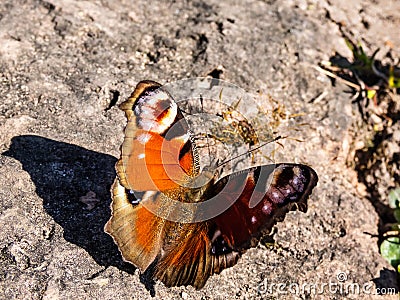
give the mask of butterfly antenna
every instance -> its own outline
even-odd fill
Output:
[[[212,158],[211,157],[211,153],[209,143],[208,135],[207,132],[205,136],[206,138],[207,147],[208,153],[208,157]],[[200,99],[201,109],[201,113],[204,113],[204,101],[201,93],[200,95]],[[211,166],[211,161],[210,164]]]
[[[225,164],[242,156],[259,149],[270,143],[275,142],[283,138],[285,138],[281,136],[279,136],[275,138],[256,147],[244,153],[238,155],[222,162],[216,166],[218,168]]]

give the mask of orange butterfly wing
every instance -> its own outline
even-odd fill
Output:
[[[105,227],[105,231],[111,235],[118,246],[124,259],[132,263],[144,271],[154,260],[161,250],[163,230],[166,220],[147,210],[151,204],[155,207],[153,212],[158,210],[161,216],[173,208],[167,206],[163,198],[165,193],[175,197],[180,186],[186,182],[198,172],[195,153],[190,138],[188,126],[176,104],[168,93],[160,88],[158,83],[150,81],[141,81],[129,99],[119,106],[125,112],[128,122],[125,131],[125,138],[121,148],[121,157],[116,164],[117,177],[112,188],[113,199],[112,206],[112,216]],[[147,203],[146,207],[141,203]]]
[[[163,191],[176,189],[186,182],[198,172],[194,151],[188,126],[180,110],[167,91],[162,90],[161,86],[157,83],[149,81],[139,83],[130,98],[120,106],[125,111],[128,121],[125,131],[125,138],[121,148],[122,155],[117,164],[117,172],[122,185],[131,190],[140,191]]]
[[[125,189],[120,183],[117,178],[113,183],[112,192],[113,200],[111,206],[112,216],[105,226],[105,232],[111,235],[118,247],[124,260],[132,263],[139,268],[142,272],[146,270],[156,257],[161,249],[161,234],[164,224],[164,220],[156,216],[141,204],[136,205],[132,205],[132,201]]]

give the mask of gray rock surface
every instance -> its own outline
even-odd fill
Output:
[[[376,288],[397,288],[396,273],[379,254],[377,243],[378,216],[370,202],[357,192],[355,172],[345,166],[352,125],[357,116],[343,85],[333,87],[329,79],[314,70],[312,66],[338,52],[347,57],[351,55],[344,42],[339,27],[344,27],[354,39],[362,41],[369,49],[382,48],[378,56],[390,47],[394,56],[399,57],[400,2],[393,0],[357,1],[314,1],[310,0],[258,1],[148,1],[2,0],[0,6],[0,158],[0,299],[141,299],[155,297],[161,299],[250,299],[255,298],[384,299],[380,296],[336,290],[316,295],[311,291],[290,294],[289,285],[316,284],[318,288],[330,282],[338,283],[337,274],[346,273],[346,284],[372,285],[369,292],[374,293]],[[112,103],[126,98],[139,80],[150,79],[165,83],[183,78],[207,75],[220,66],[224,67],[221,77],[255,94],[259,91],[285,105],[287,111],[304,114],[297,121],[304,124],[294,137],[306,141],[301,143],[287,139],[283,141],[284,147],[277,155],[278,161],[294,161],[310,164],[319,173],[319,183],[309,202],[309,211],[305,214],[292,211],[278,227],[274,238],[279,246],[271,249],[261,245],[247,252],[236,266],[210,278],[203,290],[196,291],[191,287],[166,288],[160,282],[153,282],[122,260],[110,237],[102,231],[110,213],[110,186],[115,176],[114,165],[119,154],[125,120],[122,112]],[[277,284],[286,284],[285,295],[278,292]],[[385,295],[385,300],[398,297]]]

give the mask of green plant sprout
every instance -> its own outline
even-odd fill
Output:
[[[382,257],[386,259],[399,273],[400,267],[400,188],[396,188],[389,192],[389,206],[394,209],[394,216],[397,222],[391,226],[391,230],[387,231],[384,235],[384,239],[380,246],[380,250]]]

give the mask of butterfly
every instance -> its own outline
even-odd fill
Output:
[[[200,170],[198,153],[187,122],[182,112],[168,91],[161,85],[153,81],[141,81],[128,99],[120,105],[127,118],[124,141],[121,147],[121,156],[116,165],[117,175],[112,187],[111,217],[105,226],[105,230],[115,241],[124,259],[137,267],[143,272],[152,266],[154,278],[161,280],[168,287],[172,286],[191,285],[198,289],[203,287],[210,276],[235,265],[242,254],[251,247],[255,247],[263,235],[270,233],[276,223],[283,220],[288,211],[297,209],[304,212],[307,210],[307,200],[318,180],[316,172],[307,165],[286,163],[253,167],[219,178],[218,172],[213,173],[207,170]]]

